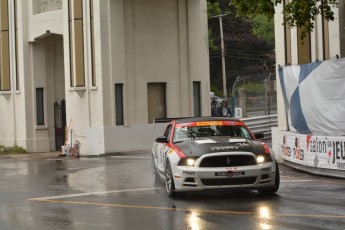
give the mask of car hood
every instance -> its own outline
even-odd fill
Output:
[[[174,143],[187,157],[199,157],[205,154],[215,153],[220,152],[251,152],[255,154],[260,154],[265,153],[264,145],[260,142],[255,140],[251,140],[243,138],[238,138],[220,137],[216,136],[214,137],[210,137],[192,140],[187,140],[180,143]]]

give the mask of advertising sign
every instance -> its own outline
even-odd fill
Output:
[[[280,144],[281,148],[281,154],[284,159],[296,163],[307,166],[318,168],[345,170],[345,136],[320,136],[310,135],[296,134],[288,132],[282,132],[282,139]]]

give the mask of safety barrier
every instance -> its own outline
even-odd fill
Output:
[[[262,139],[268,140],[272,138],[272,135],[271,128],[274,127],[278,126],[278,116],[276,115],[270,115],[266,116],[262,116],[250,118],[242,118],[241,120],[250,128],[253,133],[264,133],[264,138]]]

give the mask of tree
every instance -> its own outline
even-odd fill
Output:
[[[251,76],[250,80],[254,82],[262,82],[273,67],[275,62],[274,47],[274,42],[265,39],[255,32],[255,31],[260,29],[253,25],[253,21],[238,15],[236,9],[233,5],[229,5],[230,0],[208,0],[209,24],[209,30],[210,34],[209,38],[210,44],[210,72],[212,89],[214,92],[216,88],[221,89],[223,84],[222,79],[222,71],[221,56],[220,39],[219,22],[218,18],[212,18],[213,15],[226,14],[223,18],[223,25],[226,61],[226,68],[227,86],[230,90],[237,76]],[[273,24],[271,24],[272,34],[274,37],[273,28]],[[263,24],[267,24],[267,20],[262,20]]]
[[[252,30],[253,34],[257,36],[257,37],[266,41],[273,44],[275,42],[274,27],[274,20],[272,19],[266,19],[268,18],[264,15],[258,15],[252,18],[252,25],[253,29]]]
[[[285,17],[285,23],[291,27],[297,27],[302,29],[301,37],[304,38],[307,33],[311,32],[314,28],[314,24],[316,16],[320,15],[327,20],[334,21],[334,13],[331,9],[338,6],[338,0],[292,0],[286,4],[284,8],[283,13]],[[275,11],[275,6],[284,2],[283,0],[232,0],[231,4],[237,7],[237,12],[241,15],[252,17],[259,15],[265,15],[269,18],[273,18]]]

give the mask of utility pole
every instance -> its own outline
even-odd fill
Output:
[[[221,44],[221,48],[222,66],[222,70],[223,88],[223,99],[227,100],[227,82],[226,75],[225,58],[224,40],[223,35],[223,28],[222,17],[228,15],[226,14],[221,14],[219,15],[214,16],[211,18],[215,18],[218,17],[219,19],[220,28]]]

